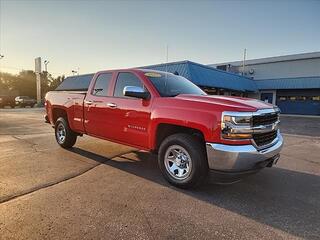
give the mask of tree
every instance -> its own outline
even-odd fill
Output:
[[[59,76],[51,81],[49,88],[51,90],[55,90],[61,83],[65,78],[65,76],[63,75],[61,76]]]
[[[0,72],[0,94],[3,95],[11,95],[15,92],[14,89],[13,83],[16,81],[17,76],[9,73],[4,73]]]
[[[6,95],[12,95],[12,93],[16,93],[13,95],[17,95],[24,96],[22,95],[33,97],[31,98],[36,98],[36,75],[34,71],[30,70],[23,70],[18,74],[14,75],[14,74],[0,72],[0,93]],[[52,75],[47,72],[40,73],[41,83],[41,93],[42,99],[47,92],[53,90],[64,80],[65,76],[58,76],[57,78],[53,78]]]

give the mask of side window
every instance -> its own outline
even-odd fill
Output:
[[[108,88],[112,78],[112,73],[103,73],[105,74],[100,74],[97,79],[94,86],[92,94],[98,96],[107,96]]]
[[[134,86],[143,87],[143,86],[140,79],[138,77],[131,73],[119,73],[116,83],[114,94],[115,97],[124,97],[123,93],[124,87],[129,86]]]

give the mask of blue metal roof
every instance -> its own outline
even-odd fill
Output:
[[[232,73],[227,72],[204,65],[189,61],[182,61],[178,62],[173,62],[165,64],[151,65],[142,68],[151,69],[162,71],[167,71],[173,73],[178,72],[179,75],[188,79],[197,85],[205,87],[209,87],[220,88],[245,92],[249,91],[253,92],[258,90],[275,89],[305,89],[320,88],[320,76],[310,77],[288,78],[273,79],[259,80],[255,80]],[[87,88],[94,74],[86,74],[77,76],[67,77],[61,85],[56,90],[71,89],[83,89]]]
[[[316,76],[318,77],[309,77],[289,78],[272,79],[262,80],[256,80],[255,82],[257,86],[257,88],[262,90],[263,89],[307,89],[320,88],[320,76]]]
[[[221,88],[226,89],[240,91],[257,91],[254,81],[248,78],[235,74],[216,69],[208,66],[189,61],[183,61],[179,62],[174,62],[165,64],[161,64],[142,67],[144,68],[170,72],[173,73],[178,72],[179,75],[184,77],[188,79],[197,85],[207,87]]]

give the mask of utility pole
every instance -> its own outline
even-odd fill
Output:
[[[37,103],[40,104],[41,102],[41,75],[40,77],[41,71],[41,57],[37,57],[35,60],[35,66],[36,82],[37,98]]]
[[[245,75],[245,68],[246,54],[246,47],[244,50],[243,61],[242,74],[243,75]]]
[[[2,81],[2,77],[1,64],[0,65],[0,81]],[[0,60],[4,58],[4,55],[0,54]]]

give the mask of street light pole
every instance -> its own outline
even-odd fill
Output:
[[[49,63],[49,61],[47,60],[44,61],[45,68],[45,72],[47,72],[47,66]]]

